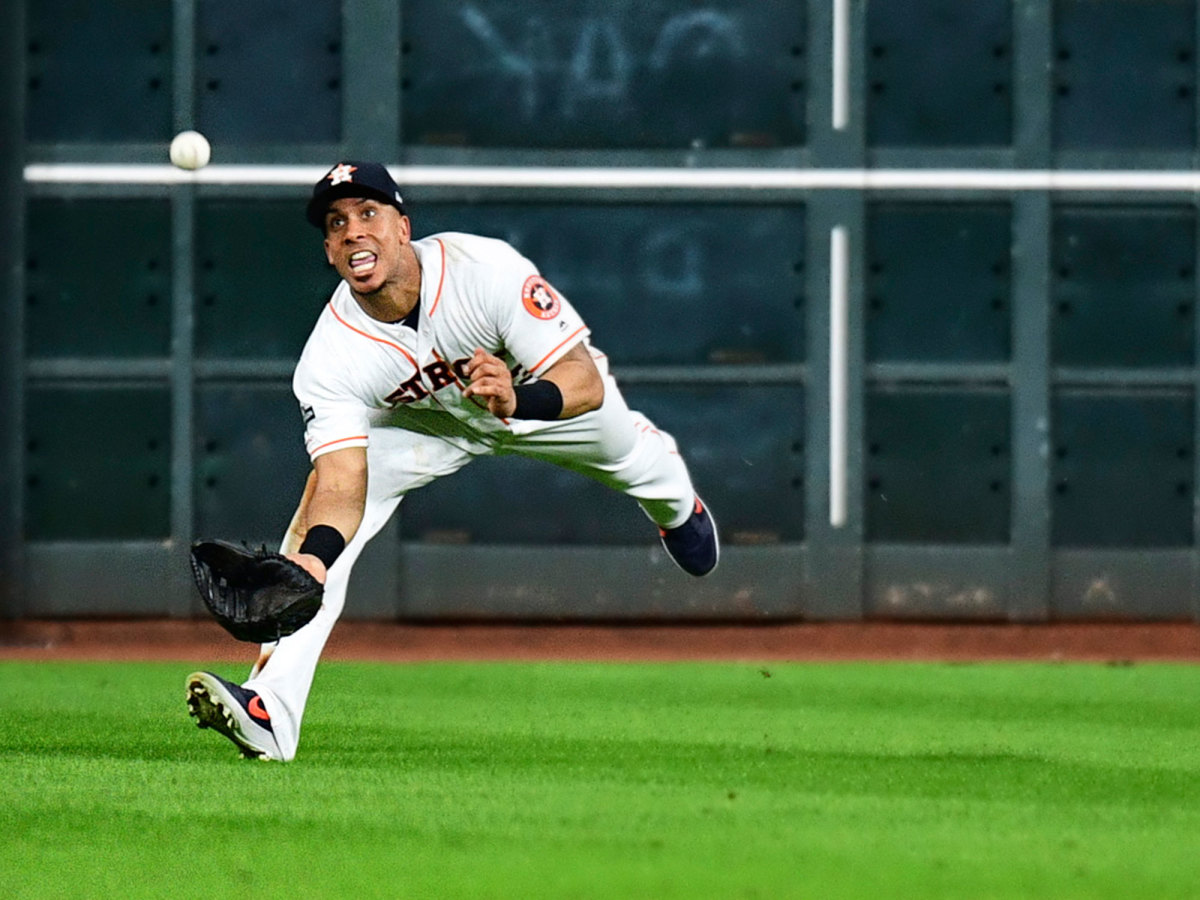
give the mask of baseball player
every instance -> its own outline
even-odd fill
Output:
[[[324,604],[311,623],[263,648],[248,680],[241,686],[204,672],[188,676],[188,707],[200,726],[218,729],[248,756],[287,761],[296,754],[304,711],[318,659],[341,611],[354,561],[408,493],[487,454],[525,454],[581,473],[632,497],[657,526],[666,552],[688,574],[704,577],[718,565],[719,545],[715,522],[695,490],[673,438],[627,406],[602,353],[590,345],[588,327],[570,303],[528,261],[506,242],[463,233],[441,233],[414,242],[401,194],[386,168],[377,162],[338,162],[314,187],[306,218],[323,232],[326,258],[343,278],[316,323],[294,373],[293,388],[304,419],[306,447],[314,466],[280,550],[324,584]]]

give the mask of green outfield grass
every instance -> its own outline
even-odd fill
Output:
[[[319,670],[299,759],[288,765],[241,760],[222,737],[195,729],[183,707],[184,664],[0,664],[0,897],[281,897],[645,897],[649,898],[916,897],[1200,897],[1200,667],[1167,665],[665,664],[326,664]]]

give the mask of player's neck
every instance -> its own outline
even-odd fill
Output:
[[[355,291],[351,291],[359,305],[368,316],[381,322],[392,323],[403,320],[416,306],[419,299],[419,290],[409,292],[386,284],[381,290],[372,294],[361,294]]]

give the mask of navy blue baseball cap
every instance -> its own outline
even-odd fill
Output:
[[[311,224],[323,231],[325,215],[330,204],[335,200],[346,197],[371,198],[394,206],[402,215],[406,214],[399,188],[385,166],[377,162],[343,161],[335,165],[315,184],[306,209],[306,217]]]

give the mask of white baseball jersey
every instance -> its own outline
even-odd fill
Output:
[[[536,423],[516,422],[495,417],[480,398],[464,398],[467,364],[478,346],[505,361],[518,384],[539,376],[590,333],[579,314],[540,274],[534,265],[504,241],[460,233],[441,233],[411,243],[422,270],[419,303],[414,313],[398,324],[374,320],[361,309],[345,282],[340,283],[309,337],[294,374],[293,389],[305,419],[305,444],[311,459],[341,448],[368,445],[370,427],[394,426],[446,438],[453,443],[490,441]]]

